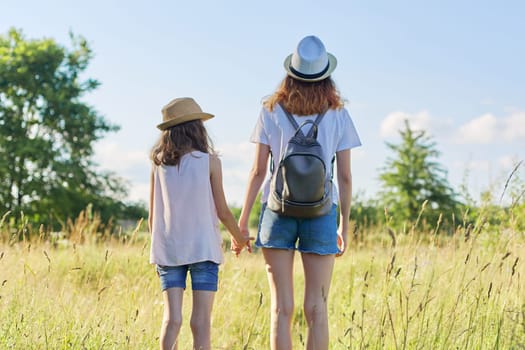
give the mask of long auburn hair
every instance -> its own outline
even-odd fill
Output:
[[[206,153],[215,154],[212,141],[209,137],[205,127],[204,126],[202,120],[199,119],[176,125],[163,131],[158,141],[152,149],[150,157],[154,164],[159,165],[179,165],[182,156],[192,151],[197,150]]]
[[[333,81],[330,77],[317,82],[305,82],[286,75],[277,90],[267,99],[263,103],[268,110],[272,111],[277,103],[282,103],[285,108],[291,113],[297,115],[311,115],[320,113],[327,109],[339,109],[343,107],[344,103]]]

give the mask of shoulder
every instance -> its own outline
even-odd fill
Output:
[[[259,117],[262,118],[266,118],[271,117],[274,113],[275,115],[276,108],[272,109],[274,110],[267,109],[269,108],[263,105],[260,110]]]
[[[348,110],[344,107],[339,107],[341,108],[333,108],[329,109],[326,113],[327,114],[333,115],[339,118],[348,118],[349,116]]]
[[[151,174],[156,174],[164,168],[166,167],[166,166],[159,162],[158,164],[152,161],[151,164]]]
[[[270,129],[274,126],[278,124],[278,121],[280,108],[276,106],[273,110],[269,110],[266,106],[262,106],[260,110],[259,115],[256,126],[256,129],[262,129],[268,131],[268,129]]]
[[[208,154],[210,163],[219,164],[221,163],[219,156],[216,154]]]
[[[286,119],[285,113],[280,105],[276,104],[271,110],[264,106],[261,108],[259,116],[259,122],[266,128],[272,128],[278,126],[282,120]]]
[[[334,109],[330,109],[326,114],[329,118],[334,119],[337,124],[342,125],[347,124],[351,121],[351,117],[347,109],[343,107],[342,108]]]
[[[209,154],[209,159],[210,171],[213,172],[214,172],[221,169],[221,161],[218,155],[216,154]]]

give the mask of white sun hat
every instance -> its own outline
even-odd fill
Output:
[[[338,64],[335,56],[327,52],[323,43],[318,37],[311,35],[312,36],[307,36],[300,41],[294,53],[289,55],[284,62],[284,67],[288,75],[301,81],[312,82],[320,81],[330,76]]]

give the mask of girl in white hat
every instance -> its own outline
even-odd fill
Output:
[[[291,334],[291,324],[294,311],[293,266],[295,250],[301,254],[305,279],[303,307],[308,327],[308,335],[305,348],[320,350],[329,348],[327,304],[335,256],[343,255],[347,246],[352,186],[351,169],[351,149],[362,144],[351,119],[330,76],[337,64],[335,57],[326,52],[323,42],[314,36],[307,36],[300,41],[295,52],[285,59],[284,65],[287,75],[276,92],[265,101],[250,141],[256,144],[255,157],[239,222],[241,231],[247,235],[250,210],[266,176],[270,155],[273,162],[273,169],[277,169],[281,155],[289,139],[297,132],[285,113],[290,113],[299,125],[308,120],[314,120],[318,114],[326,112],[318,127],[317,141],[321,144],[324,154],[324,163],[328,165],[327,179],[332,176],[330,166],[334,158],[337,165],[336,177],[338,186],[332,189],[332,208],[328,214],[314,218],[300,218],[281,215],[269,209],[266,204],[270,189],[270,178],[264,185],[262,195],[263,209],[261,215],[256,243],[262,250],[265,260],[271,296],[271,349],[292,349]],[[336,210],[339,205],[339,226]]]
[[[149,217],[148,222],[152,237],[150,259],[150,263],[156,264],[164,300],[164,314],[160,337],[160,349],[178,349],[177,340],[182,320],[182,306],[183,294],[186,287],[186,275],[190,272],[193,295],[193,300],[190,324],[193,335],[193,349],[211,349],[210,333],[211,315],[214,296],[218,286],[218,267],[223,261],[222,240],[219,228],[219,219],[232,235],[233,250],[237,256],[244,246],[250,251],[249,237],[241,233],[233,216],[227,205],[223,191],[221,162],[215,153],[203,123],[214,116],[203,112],[197,103],[191,98],[180,98],[172,101],[162,109],[163,122],[157,126],[163,133],[151,152],[152,166]]]

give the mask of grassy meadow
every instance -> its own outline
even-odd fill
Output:
[[[329,301],[331,349],[525,349],[525,302],[524,279],[525,233],[508,230],[489,232],[481,228],[472,230],[459,230],[451,236],[411,233],[396,236],[372,230],[355,235],[351,247],[343,257],[337,259]],[[40,239],[12,241],[6,235],[4,226],[3,241],[0,245],[0,349],[158,349],[158,337],[163,305],[158,281],[153,267],[148,264],[149,236],[136,230],[128,236],[108,239],[94,234],[87,236],[79,229],[66,240],[41,233]],[[220,271],[220,286],[216,295],[212,325],[212,343],[214,349],[269,349],[269,297],[263,259],[259,251],[250,255],[244,252],[238,259],[226,252],[226,260]],[[296,291],[296,309],[293,325],[294,349],[302,349],[306,336],[306,327],[301,305],[303,291],[298,287]],[[184,305],[184,322],[180,338],[180,349],[191,349],[191,334],[189,324],[191,293],[187,293]],[[295,280],[297,286],[301,286],[303,278],[301,262],[297,258]]]

